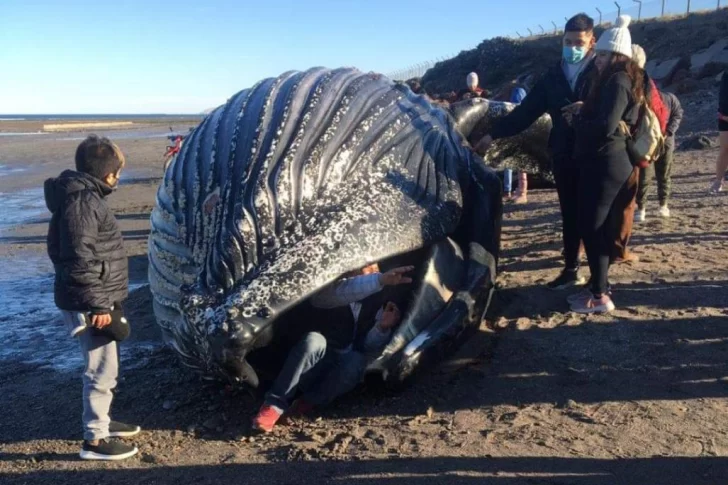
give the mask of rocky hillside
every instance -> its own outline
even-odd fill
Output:
[[[715,75],[728,67],[728,55],[721,55],[728,45],[716,47],[710,55],[696,58],[697,54],[728,36],[728,8],[719,11],[635,22],[631,26],[633,42],[642,45],[647,52],[648,60],[675,61],[661,68],[668,71],[662,85],[682,82],[687,78],[695,80]],[[551,35],[525,40],[515,40],[500,38],[485,40],[474,49],[462,52],[455,58],[439,63],[422,77],[422,85],[428,93],[441,93],[464,88],[466,75],[472,71],[478,72],[482,86],[497,92],[504,85],[525,74],[541,75],[560,55],[560,36]],[[648,66],[649,71],[658,68],[652,61]],[[697,69],[691,65],[697,62],[701,65]],[[717,58],[719,62],[712,62]]]

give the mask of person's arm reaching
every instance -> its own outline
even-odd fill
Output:
[[[368,275],[362,275],[350,278],[342,279],[331,284],[321,290],[311,298],[311,304],[315,307],[325,309],[330,309],[348,305],[362,300],[380,291],[383,287],[380,281],[380,273],[375,273]]]
[[[534,87],[531,91],[516,108],[504,117],[499,119],[495,122],[492,130],[489,134],[494,140],[513,136],[522,132],[528,128],[547,111],[546,81],[543,77]]]
[[[404,275],[413,270],[413,266],[395,268],[385,273],[378,273],[343,279],[325,287],[311,298],[311,304],[316,307],[324,309],[336,308],[360,301],[376,293],[386,286],[394,286],[411,283],[412,279]]]

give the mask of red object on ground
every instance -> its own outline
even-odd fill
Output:
[[[282,413],[272,406],[266,405],[261,406],[261,407],[253,421],[253,428],[267,433],[272,431],[275,425],[281,417]]]

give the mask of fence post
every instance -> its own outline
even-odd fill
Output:
[[[665,0],[662,0],[661,17],[664,17],[665,13]]]
[[[531,36],[533,37],[534,35],[531,29],[529,28],[526,29],[529,31],[530,35]]]
[[[523,38],[523,37],[517,30],[516,33],[519,37],[519,38]]]
[[[639,4],[638,17],[638,22],[641,18],[642,4],[642,0],[634,0],[632,1]]]
[[[599,24],[597,25],[601,25],[602,23],[602,11],[598,8],[595,9],[598,11],[599,15]]]
[[[618,9],[618,19],[621,15],[621,7],[617,1],[614,1],[614,2]]]
[[[690,12],[691,6],[691,0],[688,0],[687,5],[687,14],[691,13]]]
[[[554,33],[557,34],[559,30],[557,25],[553,20],[552,23],[554,27],[555,28]]]
[[[545,30],[542,26],[542,25],[539,24],[539,28],[541,29],[541,33],[542,35],[545,34]]]

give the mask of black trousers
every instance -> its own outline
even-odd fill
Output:
[[[625,152],[622,158],[617,153],[605,160],[585,161],[585,165],[581,172],[581,181],[578,200],[578,221],[581,237],[584,243],[591,273],[592,291],[596,296],[606,292],[608,285],[608,274],[616,233],[614,210],[624,210],[615,203],[619,194],[626,190],[633,168]]]
[[[564,250],[565,266],[566,270],[577,270],[579,266],[579,250],[581,238],[579,227],[579,192],[580,170],[571,160],[554,163],[554,174],[562,217],[562,234]]]

